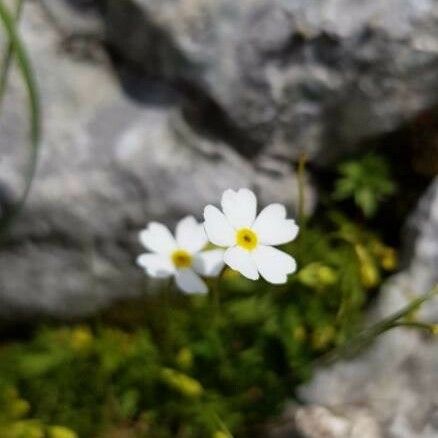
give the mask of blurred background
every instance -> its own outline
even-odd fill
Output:
[[[401,438],[438,436],[438,345],[434,335],[438,322],[438,302],[432,299],[402,317],[405,327],[392,330],[355,355],[342,353],[361,328],[388,317],[431,289],[438,281],[438,2],[432,0],[11,0],[0,0],[1,31],[0,105],[0,438],[148,437],[268,437]],[[218,284],[221,300],[219,309],[205,296],[184,296],[169,283],[149,280],[134,262],[141,251],[137,233],[152,219],[174,227],[179,218],[191,213],[201,220],[204,205],[217,204],[224,189],[250,187],[258,196],[260,207],[273,202],[283,202],[302,227],[298,240],[284,248],[297,258],[299,270],[283,287],[248,281],[228,269]],[[337,360],[322,364],[330,352]]]

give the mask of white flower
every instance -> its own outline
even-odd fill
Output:
[[[221,203],[223,212],[214,206],[208,205],[204,211],[204,225],[209,240],[215,245],[228,248],[224,255],[224,261],[230,267],[250,279],[257,280],[260,274],[268,283],[281,284],[287,282],[287,275],[296,271],[296,262],[291,256],[273,247],[273,245],[281,245],[294,240],[300,230],[293,219],[286,219],[286,208],[280,204],[272,204],[263,209],[257,217],[257,199],[253,192],[247,189],[240,189],[240,191],[226,190],[223,194]]]
[[[186,293],[206,293],[208,290],[207,286],[200,276],[211,277],[218,276],[223,267],[223,257],[224,251],[220,249],[201,251],[207,244],[208,240],[203,225],[197,222],[193,216],[187,216],[177,224],[175,238],[165,225],[154,222],[150,223],[146,229],[139,233],[140,242],[151,252],[140,255],[137,259],[137,263],[143,268],[149,276],[157,278],[167,278],[174,275],[177,286]]]

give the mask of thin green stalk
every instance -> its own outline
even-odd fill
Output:
[[[0,77],[0,112],[1,110],[1,105],[4,95],[6,88],[8,77],[9,70],[11,63],[13,52],[13,43],[9,39],[7,47],[4,54],[1,66]],[[14,17],[15,22],[18,23],[21,13],[23,5],[23,0],[18,0],[16,5]]]
[[[41,126],[40,103],[38,91],[35,79],[27,53],[23,43],[17,31],[15,21],[4,4],[2,0],[0,0],[0,20],[4,26],[14,55],[16,59],[18,67],[23,78],[27,91],[29,103],[30,134],[29,138],[30,148],[30,159],[28,168],[26,173],[25,186],[22,196],[8,214],[2,218],[0,225],[0,238],[4,236],[5,232],[10,226],[13,220],[21,210],[27,198],[35,174],[38,154],[41,136]]]
[[[212,294],[212,302],[216,312],[219,312],[220,308],[220,277],[217,277],[214,282],[213,286],[211,290]]]
[[[432,331],[432,326],[419,322],[403,321],[402,319],[406,317],[421,306],[425,302],[438,295],[438,285],[435,285],[432,289],[422,296],[414,300],[402,309],[372,326],[362,331],[346,343],[340,346],[323,357],[318,359],[317,362],[325,363],[329,363],[344,357],[351,357],[358,353],[373,342],[376,337],[394,328],[404,326],[415,327]]]
[[[433,324],[429,324],[424,322],[416,321],[400,321],[393,323],[391,327],[389,328],[395,328],[399,327],[412,328],[421,329],[429,332],[433,334],[435,333],[435,329]]]
[[[231,433],[231,432],[226,425],[220,418],[216,413],[213,413],[213,418],[220,428],[220,431],[228,438],[233,438],[233,436]]]
[[[220,288],[223,277],[225,272],[225,267],[218,276],[214,280],[212,285],[210,289],[210,297],[212,305],[214,309],[215,319],[215,323],[218,324],[220,312],[221,305],[220,298]]]

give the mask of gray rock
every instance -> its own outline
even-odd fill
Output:
[[[217,117],[226,121],[231,128],[239,147],[253,154],[263,150],[272,155],[295,158],[304,151],[316,161],[324,163],[354,148],[364,140],[391,131],[420,111],[435,106],[438,99],[436,71],[438,64],[438,3],[433,0],[368,0],[239,0],[103,0],[103,11],[107,26],[107,38],[121,57],[149,74],[196,90],[196,95],[215,103],[218,109]]]
[[[419,290],[426,290],[432,285],[438,283],[438,175],[433,181],[426,193],[420,200],[416,209],[408,220],[406,227],[406,237],[404,259],[407,266],[410,278],[413,280],[412,288]]]
[[[344,153],[365,138],[387,132],[418,111],[436,105],[437,5],[432,1],[360,1],[228,0],[136,0],[95,2],[90,0],[26,2],[21,27],[35,68],[42,95],[44,118],[44,140],[36,178],[27,206],[0,254],[0,314],[11,315],[15,312],[73,315],[91,311],[117,298],[137,293],[143,276],[132,264],[138,250],[136,231],[153,218],[173,225],[180,216],[191,212],[199,216],[204,204],[217,201],[223,188],[245,186],[255,188],[264,204],[273,200],[292,205],[296,195],[296,179],[289,159],[304,151],[319,163]],[[28,157],[27,142],[26,98],[19,75],[14,69],[0,121],[1,148],[0,163],[0,211],[22,194]],[[101,46],[102,39],[112,45],[116,69]],[[308,182],[307,209],[311,212],[315,198]]]
[[[371,348],[353,360],[340,362],[329,368],[319,370],[312,382],[301,389],[301,394],[306,401],[319,405],[348,407],[355,406],[367,408],[383,429],[385,436],[396,438],[430,438],[438,436],[438,340],[418,331],[407,329],[396,329],[380,337]],[[405,261],[405,269],[388,281],[370,315],[370,321],[376,321],[399,310],[415,297],[424,293],[438,282],[438,178],[436,178],[408,221]],[[422,306],[418,319],[438,323],[438,297]]]
[[[32,59],[41,91],[44,120],[44,137],[35,180],[24,210],[12,229],[8,240],[0,249],[0,317],[11,317],[44,314],[59,316],[82,315],[93,311],[117,299],[139,294],[144,281],[143,274],[134,264],[135,256],[142,250],[137,241],[137,233],[149,220],[161,220],[172,226],[185,214],[195,214],[200,220],[203,208],[208,203],[217,203],[226,188],[251,187],[261,195],[262,203],[278,201],[292,205],[296,194],[296,180],[292,166],[249,161],[220,139],[205,136],[186,122],[181,110],[181,96],[167,86],[135,77],[132,73],[119,72],[120,78],[113,71],[104,51],[97,46],[98,57],[75,57],[63,49],[63,34],[49,24],[47,15],[38,3],[26,3],[21,28]],[[26,97],[18,73],[13,71],[0,122],[1,147],[0,164],[0,184],[12,199],[17,199],[24,188],[24,176],[28,160],[27,143]]]
[[[100,18],[99,10],[95,0],[62,0],[58,1],[48,0],[41,0],[41,4],[52,25],[56,27],[58,32],[62,33],[65,37],[72,37],[76,36],[81,37],[87,36],[92,36],[96,38],[103,37],[104,30],[102,21]]]
[[[297,429],[304,438],[381,438],[382,436],[378,425],[373,417],[369,415],[365,409],[356,408],[342,409],[337,412],[320,406],[311,406],[298,409],[295,414],[295,424]]]
[[[374,417],[364,408],[352,406],[342,406],[329,408],[317,405],[299,406],[294,403],[290,403],[286,408],[283,415],[278,419],[277,424],[270,425],[266,433],[267,438],[382,438],[382,433],[378,424]]]

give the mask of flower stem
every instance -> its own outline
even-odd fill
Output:
[[[215,284],[213,290],[213,303],[215,307],[218,312],[220,311],[221,301],[220,303],[221,298],[220,294],[221,284],[225,270],[225,268],[223,268],[223,269],[216,279]]]
[[[402,309],[370,327],[365,329],[360,332],[349,341],[317,360],[317,362],[330,363],[338,359],[345,357],[351,357],[357,354],[374,341],[376,337],[394,328],[401,327],[407,327],[425,329],[433,333],[435,331],[434,326],[426,323],[413,321],[403,321],[403,319],[421,306],[425,302],[431,299],[438,294],[438,283],[425,294],[415,299]]]
[[[220,277],[218,277],[214,283],[214,286],[212,290],[212,300],[216,311],[219,312],[220,308]]]
[[[391,327],[390,328],[404,327],[409,328],[415,328],[422,329],[428,331],[432,334],[433,334],[435,333],[435,329],[433,324],[431,324],[419,321],[400,321],[393,323]]]
[[[225,271],[226,268],[223,268],[221,272],[214,281],[210,290],[210,297],[213,309],[214,309],[214,314],[215,324],[218,325],[219,318],[221,305],[220,296],[220,287]]]

